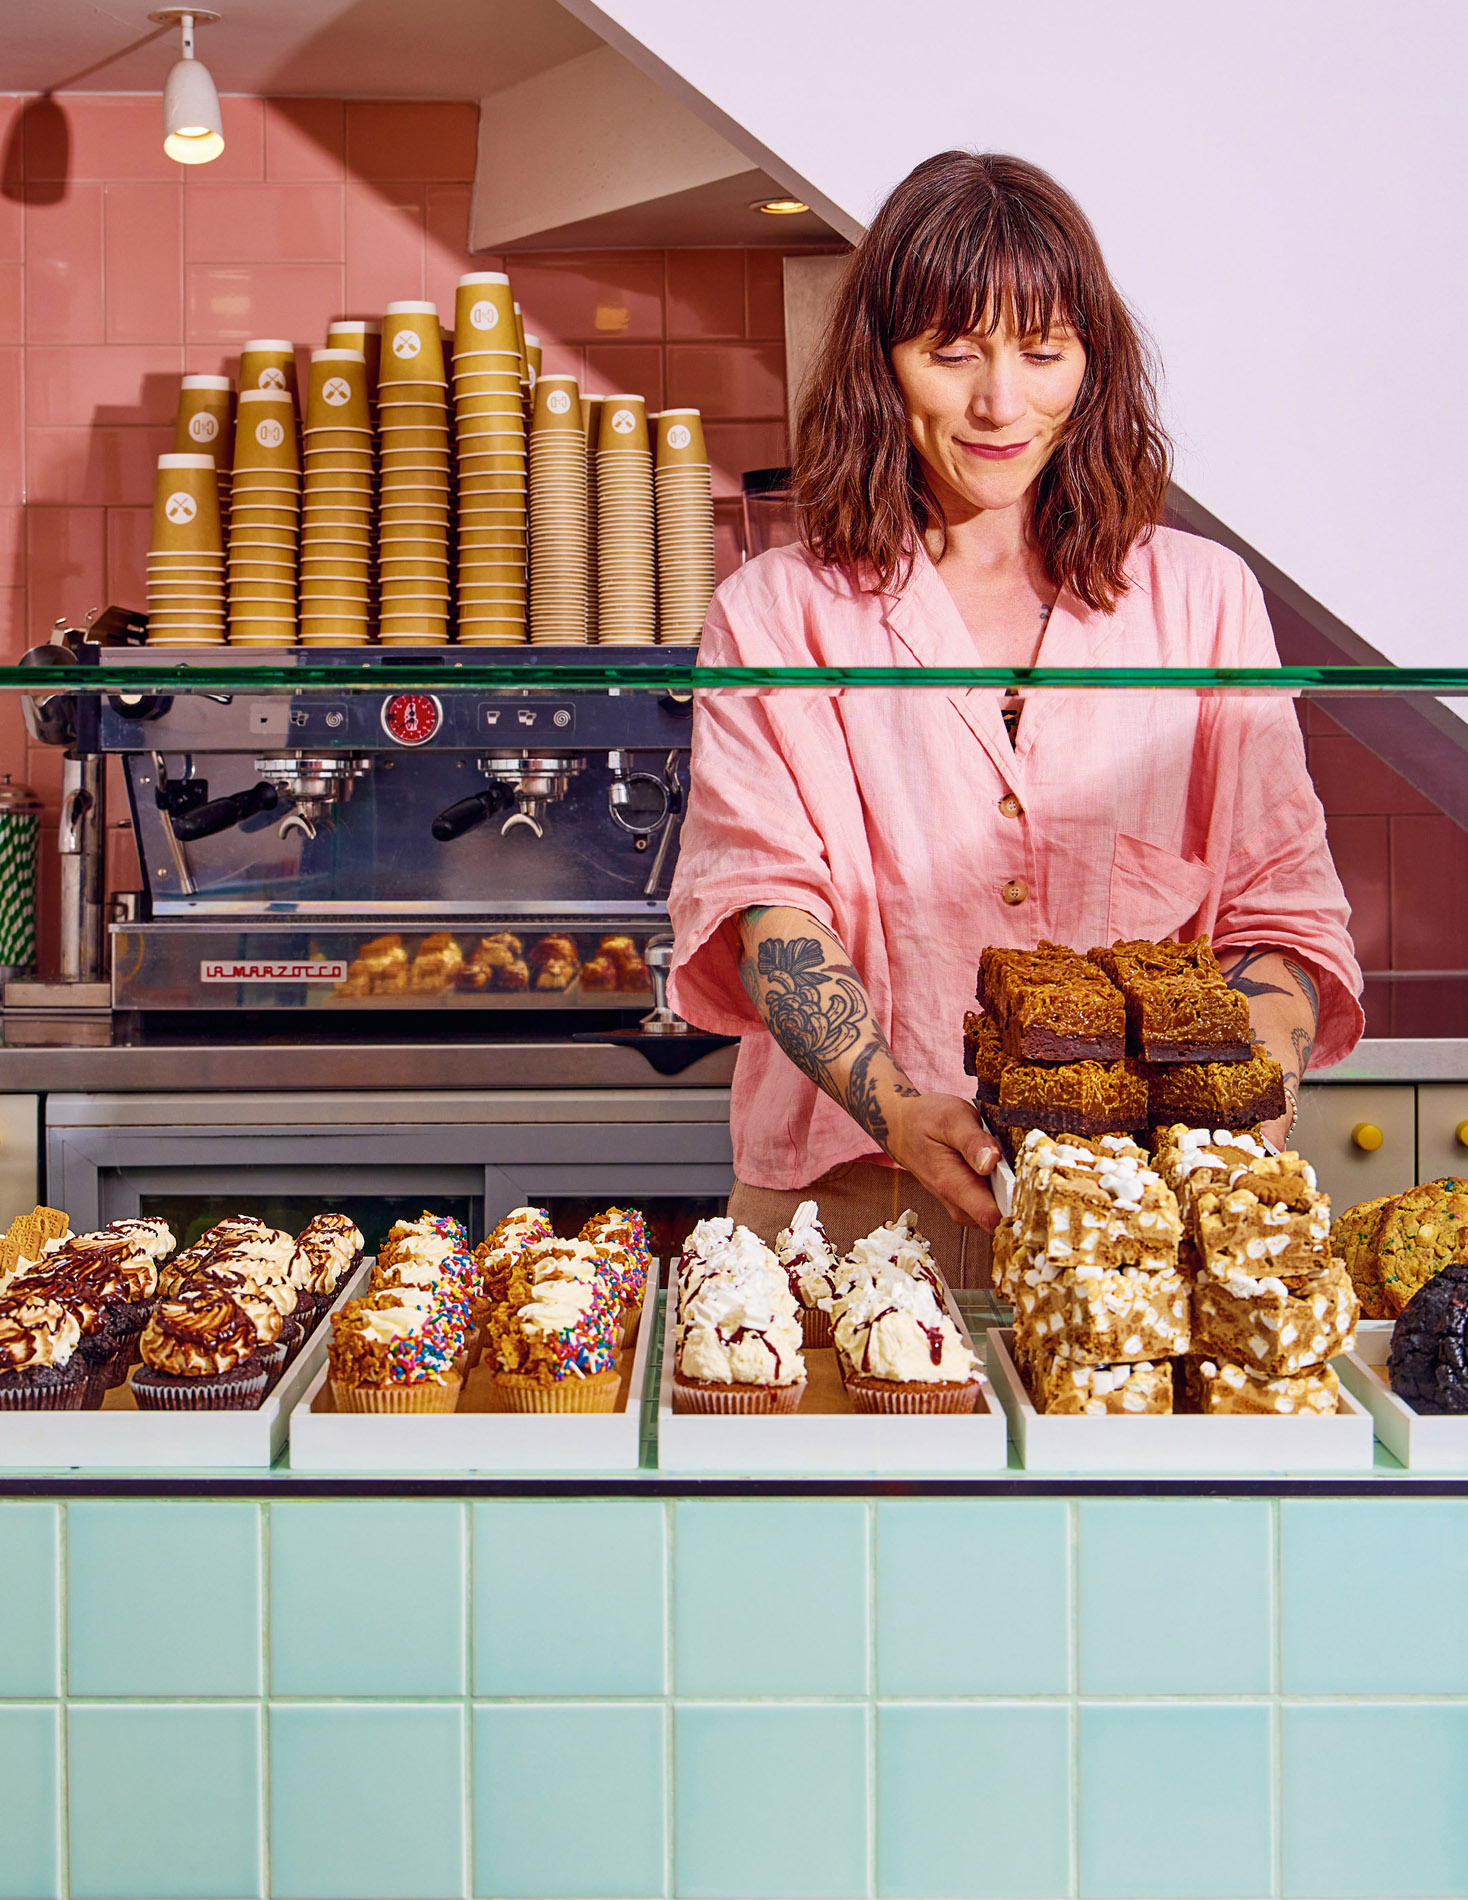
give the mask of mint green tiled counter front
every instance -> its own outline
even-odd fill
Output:
[[[0,1900],[856,1900],[1003,1900],[1468,1898],[1468,1501],[1455,1498],[757,1495],[678,1496],[0,1499],[0,1559],[10,1639],[0,1650]]]

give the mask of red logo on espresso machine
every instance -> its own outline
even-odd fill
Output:
[[[437,697],[429,693],[407,692],[392,696],[383,703],[380,722],[388,736],[401,745],[416,746],[427,743],[437,735],[443,723],[443,708]]]
[[[346,961],[234,960],[204,960],[200,966],[200,981],[207,983],[341,982],[346,978],[348,967]]]

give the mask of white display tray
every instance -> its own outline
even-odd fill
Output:
[[[158,1411],[137,1409],[127,1384],[112,1389],[98,1411],[0,1411],[0,1469],[213,1470],[268,1469],[286,1446],[290,1411],[323,1364],[330,1337],[330,1317],[323,1316],[279,1381],[256,1409],[233,1411]],[[344,1283],[332,1311],[357,1293],[372,1263],[364,1259]]]
[[[972,1473],[1004,1470],[1008,1461],[1005,1419],[980,1360],[978,1409],[972,1414],[895,1415],[854,1412],[841,1381],[834,1348],[804,1348],[808,1387],[796,1414],[739,1417],[674,1412],[672,1316],[676,1309],[674,1290],[670,1290],[664,1325],[664,1346],[658,1410],[658,1466],[669,1472],[770,1473]],[[946,1308],[965,1343],[973,1347],[967,1328],[950,1295]]]
[[[291,1470],[319,1472],[380,1471],[483,1471],[517,1473],[632,1471],[639,1466],[643,1398],[656,1315],[660,1262],[650,1265],[634,1348],[622,1354],[622,1383],[615,1412],[602,1414],[521,1413],[497,1410],[489,1363],[484,1360],[469,1373],[455,1413],[410,1415],[342,1414],[335,1410],[324,1364],[296,1406],[289,1423]]]
[[[1027,1470],[1071,1475],[1097,1473],[1294,1475],[1304,1472],[1370,1471],[1374,1458],[1371,1416],[1346,1389],[1342,1390],[1338,1412],[1332,1417],[1298,1416],[1285,1417],[1178,1414],[1157,1415],[1049,1416],[1038,1414],[1009,1352],[1012,1332],[995,1328],[986,1333],[988,1369],[1006,1413],[1021,1462]]]
[[[1389,1389],[1387,1370],[1394,1322],[1364,1323],[1358,1327],[1356,1349],[1336,1361],[1344,1386],[1370,1411],[1377,1437],[1402,1466],[1419,1471],[1462,1471],[1468,1468],[1468,1416],[1421,1415]]]

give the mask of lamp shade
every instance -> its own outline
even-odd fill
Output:
[[[164,87],[164,148],[168,156],[184,164],[206,163],[218,157],[224,150],[220,107],[216,87],[206,67],[194,58],[181,58],[171,68]]]

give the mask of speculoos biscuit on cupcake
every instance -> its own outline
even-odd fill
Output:
[[[221,1288],[206,1285],[175,1297],[160,1299],[140,1341],[141,1364],[132,1377],[133,1396],[140,1409],[195,1410],[254,1409],[264,1396],[269,1374],[255,1322],[240,1301]]]
[[[74,1312],[61,1302],[37,1294],[12,1293],[0,1299],[0,1409],[76,1410],[84,1407],[92,1380],[91,1370],[78,1352],[82,1332]]]

